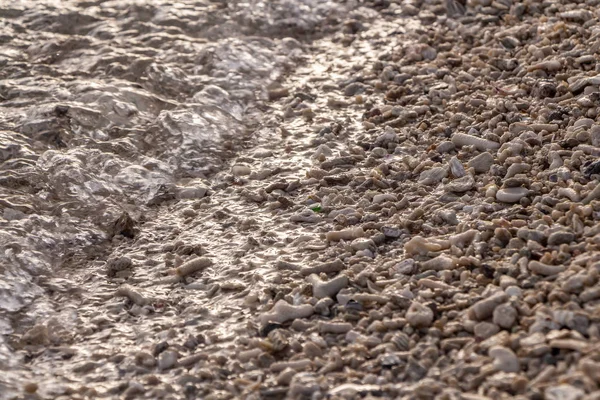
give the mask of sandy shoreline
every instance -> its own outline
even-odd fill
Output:
[[[588,399],[600,397],[598,218],[600,191],[597,45],[598,3],[467,1],[466,15],[448,18],[444,2],[375,2],[181,2],[173,7],[166,3],[66,2],[59,11],[49,2],[1,7],[7,37],[1,48],[1,110],[0,237],[4,248],[0,292],[0,390],[5,398],[79,399],[98,398],[230,399],[297,398]]]

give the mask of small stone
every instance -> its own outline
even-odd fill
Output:
[[[250,175],[251,171],[250,167],[245,165],[237,164],[232,167],[231,171],[233,175],[237,176],[241,176]]]
[[[413,302],[409,308],[406,314],[406,318],[409,323],[415,328],[428,327],[432,324],[434,317],[433,311],[428,307],[417,302]]]
[[[324,354],[321,348],[313,342],[308,341],[310,342],[306,342],[303,346],[303,352],[307,357],[312,359],[313,358],[320,357]]]
[[[454,269],[457,263],[456,260],[449,256],[443,254],[427,261],[421,263],[421,269],[424,271],[432,270],[437,271],[442,271]]]
[[[509,286],[505,289],[505,293],[509,296],[519,298],[522,296],[522,289],[517,286]]]
[[[428,170],[422,172],[419,177],[419,183],[421,184],[430,186],[438,184],[443,178],[447,177],[448,173],[447,168],[443,167],[435,167]]]
[[[288,386],[292,380],[295,374],[296,376],[297,372],[297,371],[289,367],[285,369],[277,376],[277,383],[280,385],[284,386]]]
[[[455,178],[460,178],[466,175],[466,172],[464,167],[461,162],[460,162],[456,156],[455,156],[451,158],[449,162],[450,170],[452,174]]]
[[[29,382],[24,384],[23,389],[25,393],[31,394],[35,393],[38,389],[38,384],[34,382]]]
[[[151,354],[145,351],[139,351],[135,356],[135,361],[137,365],[148,368],[152,368],[156,365],[156,361],[155,357]]]
[[[519,360],[515,354],[512,350],[506,347],[502,346],[494,346],[490,348],[490,349],[488,354],[494,359],[493,363],[493,367],[498,371],[509,372],[520,372],[520,365]]]
[[[444,141],[437,145],[436,150],[441,154],[448,153],[455,150],[455,144],[450,141]]]
[[[395,195],[388,193],[384,193],[386,194],[378,194],[373,197],[373,203],[376,204],[380,204],[389,201],[396,202],[397,200],[396,196],[393,196]]]
[[[484,173],[488,172],[491,166],[494,162],[494,157],[488,152],[484,152],[471,159],[467,164],[467,166],[474,169],[476,173]]]
[[[566,11],[559,14],[560,17],[567,20],[583,24],[584,23],[592,18],[593,18],[593,14],[587,10],[572,10],[570,11]]]
[[[478,322],[474,328],[474,332],[475,336],[481,339],[487,339],[499,332],[500,328],[495,324],[487,322]]]
[[[385,226],[381,228],[381,229],[386,238],[391,238],[395,238],[393,239],[400,237],[401,231],[401,229],[397,227],[393,227]]]
[[[570,277],[563,283],[561,287],[565,292],[569,293],[573,293],[577,294],[582,292],[584,288],[587,277],[584,275],[579,274]]]
[[[358,227],[356,228],[351,228],[339,231],[331,231],[326,233],[326,241],[330,241],[351,240],[365,236],[365,233],[362,227]]]
[[[530,193],[529,189],[521,187],[515,188],[504,188],[499,190],[496,194],[496,200],[507,203],[515,203],[519,202],[522,198],[526,197]]]
[[[531,260],[528,265],[529,270],[539,275],[546,276],[556,275],[564,271],[567,267],[560,265],[550,265],[544,264],[538,261]]]
[[[454,180],[444,186],[444,190],[451,192],[462,193],[468,191],[472,189],[475,183],[474,178],[469,174],[468,174],[460,178]]]
[[[569,244],[575,240],[575,236],[573,233],[569,232],[559,231],[560,232],[555,232],[551,234],[548,238],[548,245],[557,246],[561,244]]]
[[[360,82],[354,82],[347,85],[344,90],[344,95],[347,96],[354,96],[365,91],[367,86],[364,84]]]
[[[585,393],[582,389],[566,384],[560,384],[562,385],[548,387],[544,392],[545,400],[578,400],[584,397]]]
[[[472,319],[479,320],[484,320],[492,316],[494,311],[497,306],[503,303],[507,300],[508,296],[503,292],[499,292],[489,297],[481,300],[476,303],[471,307],[470,311],[470,315]]]
[[[314,373],[301,372],[294,375],[290,383],[290,389],[287,395],[294,398],[303,397],[311,398],[312,394],[320,390],[320,386]]]
[[[508,304],[501,304],[494,310],[493,315],[493,322],[500,327],[506,329],[511,329],[516,322],[517,314],[517,310],[512,306]]]
[[[159,355],[158,364],[158,368],[161,370],[165,370],[170,368],[174,366],[177,361],[178,356],[177,352],[176,352],[172,350],[166,350]]]

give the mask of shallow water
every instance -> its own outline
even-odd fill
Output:
[[[0,392],[8,393],[22,373],[33,379],[40,371],[23,367],[12,353],[19,346],[15,338],[36,323],[57,327],[54,334],[80,327],[83,315],[91,309],[77,309],[77,301],[61,304],[61,298],[98,296],[99,305],[107,302],[115,286],[90,294],[91,288],[104,285],[97,276],[98,269],[119,243],[111,242],[113,223],[126,211],[139,223],[155,218],[157,230],[143,233],[138,247],[126,245],[115,254],[129,253],[136,263],[144,264],[148,251],[143,242],[156,244],[178,237],[181,228],[168,223],[169,216],[161,208],[163,203],[209,185],[207,179],[224,168],[228,159],[242,148],[268,139],[271,131],[265,128],[257,129],[264,112],[255,104],[268,97],[267,87],[302,62],[304,41],[315,34],[336,5],[332,2],[312,0],[252,1],[247,2],[201,1],[43,1],[0,1],[0,107],[0,203],[2,210],[0,225],[0,368],[11,371],[0,379]]]

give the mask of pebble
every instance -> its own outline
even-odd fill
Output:
[[[474,169],[476,173],[487,173],[492,165],[494,164],[494,158],[491,153],[487,152],[483,152],[472,159],[467,163],[467,166]]]
[[[559,231],[560,232],[555,232],[549,235],[548,240],[548,245],[553,246],[557,246],[563,244],[569,244],[575,240],[575,236],[573,233],[569,232]]]
[[[29,382],[25,384],[24,383],[23,388],[24,392],[30,394],[34,394],[38,389],[38,384],[34,382]]]
[[[376,204],[380,204],[389,201],[395,202],[397,199],[395,195],[389,194],[385,193],[387,194],[378,194],[373,197],[373,203]]]
[[[544,392],[545,400],[582,400],[585,394],[584,390],[581,389],[568,384],[559,384],[561,385],[547,387]]]
[[[503,292],[499,292],[485,299],[480,300],[473,305],[470,310],[470,316],[474,319],[481,321],[486,319],[492,316],[494,311],[497,306],[505,302],[509,297]]]
[[[436,167],[422,172],[419,177],[419,183],[425,185],[432,186],[438,184],[443,178],[447,177],[448,173],[448,169],[444,167]]]
[[[520,298],[522,295],[522,289],[517,286],[508,286],[505,290],[505,292],[508,296]]]
[[[317,345],[314,342],[311,341],[307,342],[303,345],[303,352],[305,356],[312,359],[317,357],[321,357],[323,354],[323,350]]]
[[[520,363],[518,358],[512,350],[506,347],[500,346],[494,346],[489,349],[488,353],[493,359],[493,366],[495,370],[499,371],[508,372],[519,372],[521,368],[520,367]]]
[[[455,156],[451,158],[449,162],[450,170],[452,174],[455,178],[460,178],[466,175],[466,172],[462,163],[455,157]]]
[[[409,324],[414,327],[417,328],[429,327],[433,323],[434,315],[433,311],[428,307],[417,302],[412,302],[409,308],[406,313],[406,318]]]
[[[454,180],[445,185],[444,188],[446,191],[460,193],[466,192],[472,189],[475,185],[475,181],[473,177],[469,174],[468,174],[460,178]]]
[[[159,354],[158,361],[158,366],[159,370],[166,370],[171,368],[176,364],[178,356],[178,352],[171,350],[167,350]]]
[[[496,200],[507,203],[514,203],[518,202],[523,198],[529,195],[530,191],[529,189],[521,187],[514,188],[506,188],[498,190],[496,194]]]
[[[303,372],[294,375],[290,384],[290,388],[288,394],[288,396],[296,398],[300,397],[307,398],[311,398],[315,392],[320,391],[320,386],[314,373]]]
[[[293,378],[297,373],[297,371],[293,369],[288,367],[279,373],[276,380],[279,385],[285,386],[289,386]]]
[[[448,153],[455,150],[455,146],[453,142],[449,141],[444,141],[437,145],[436,149],[440,154]]]
[[[494,309],[493,314],[493,322],[501,328],[507,329],[511,329],[514,325],[516,321],[518,314],[516,309],[512,306],[508,304],[501,304]],[[505,289],[505,293],[508,294]]]
[[[432,260],[425,261],[421,263],[421,269],[424,271],[432,270],[437,271],[442,271],[454,269],[457,265],[457,261],[453,258],[444,254],[431,259]]]
[[[250,167],[245,165],[241,165],[237,164],[239,165],[234,165],[231,170],[232,174],[236,176],[243,176],[250,175],[252,171]]]
[[[475,336],[481,339],[487,339],[491,337],[500,331],[499,326],[494,323],[484,322],[478,322],[474,327],[474,332]]]
[[[545,264],[539,261],[531,260],[528,264],[528,269],[534,273],[544,276],[549,276],[556,275],[564,271],[567,267],[560,265],[551,265]]]
[[[331,322],[321,321],[318,326],[319,332],[324,333],[345,334],[353,328],[353,324],[342,322]]]

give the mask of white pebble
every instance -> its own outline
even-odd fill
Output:
[[[527,188],[521,187],[515,187],[511,188],[506,188],[498,190],[496,194],[496,199],[499,201],[509,203],[515,203],[520,201],[523,197],[527,196],[530,192]]]

